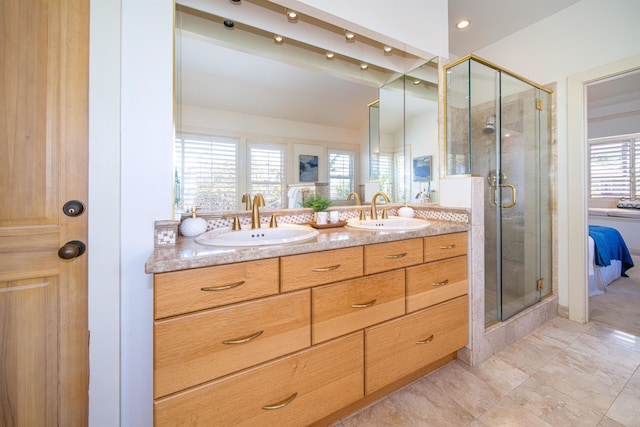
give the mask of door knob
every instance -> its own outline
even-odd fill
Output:
[[[75,240],[68,242],[60,248],[58,252],[58,256],[62,259],[72,259],[81,256],[86,250],[86,245],[80,241]]]

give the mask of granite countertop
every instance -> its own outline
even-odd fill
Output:
[[[446,221],[429,219],[431,225],[425,229],[405,232],[375,231],[367,231],[344,227],[321,229],[316,237],[302,242],[292,244],[264,246],[245,248],[206,246],[195,242],[195,238],[179,237],[175,245],[157,248],[145,264],[145,272],[149,274],[203,267],[253,260],[305,253],[377,243],[386,242],[465,231],[469,230],[469,224],[461,222]]]

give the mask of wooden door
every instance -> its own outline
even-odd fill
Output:
[[[88,377],[87,252],[70,260],[59,259],[58,249],[71,240],[87,242],[87,213],[69,217],[62,212],[65,201],[76,200],[87,204],[88,71],[89,0],[0,0],[0,51],[2,58],[0,65],[0,426],[80,426],[88,424]]]

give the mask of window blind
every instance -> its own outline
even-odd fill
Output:
[[[640,138],[610,138],[603,140],[592,140],[589,145],[589,159],[590,165],[589,169],[590,197],[595,198],[637,197],[640,180],[639,164],[640,160]]]
[[[189,212],[192,206],[199,205],[203,211],[225,210],[236,205],[237,169],[237,161],[238,141],[231,138],[190,135],[184,135],[176,141],[174,157],[175,170],[174,185],[176,212],[181,213]]]
[[[329,170],[330,174],[329,179],[329,187],[330,199],[334,200],[345,199],[354,189],[354,155],[349,153],[329,151]]]
[[[265,200],[265,206],[271,208],[279,209],[284,207],[285,169],[285,146],[267,145],[254,142],[249,144],[250,169],[249,173],[250,179],[250,188],[251,194],[261,193]]]

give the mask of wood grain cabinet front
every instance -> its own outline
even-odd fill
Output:
[[[363,275],[363,248],[359,246],[304,254],[281,257],[281,291],[286,292],[358,277]]]
[[[301,426],[308,425],[354,402],[363,397],[363,337],[361,331],[301,352],[184,392],[154,402],[155,426],[252,426]]]
[[[310,346],[310,290],[304,290],[293,293],[247,302],[171,319],[156,321],[154,325],[154,394],[156,398],[187,388]]]
[[[459,233],[454,233],[431,236],[424,238],[424,262],[429,262],[467,254],[468,250],[468,241],[467,232],[457,232]]]
[[[468,300],[466,295],[415,313],[365,329],[365,374],[366,394],[372,393],[458,350],[466,345],[468,340]]]
[[[407,289],[407,312],[413,312],[468,293],[468,267],[467,255],[457,257],[429,263],[407,268],[406,273]]]
[[[277,294],[279,290],[279,271],[278,258],[260,260],[202,268],[161,273],[154,275],[154,318],[158,319],[219,306],[241,301]]]
[[[397,270],[315,288],[312,289],[312,340],[314,344],[405,314],[405,294],[404,271]]]
[[[423,263],[423,239],[411,239],[407,240],[390,242],[368,245],[364,247],[364,271],[367,275]]]

